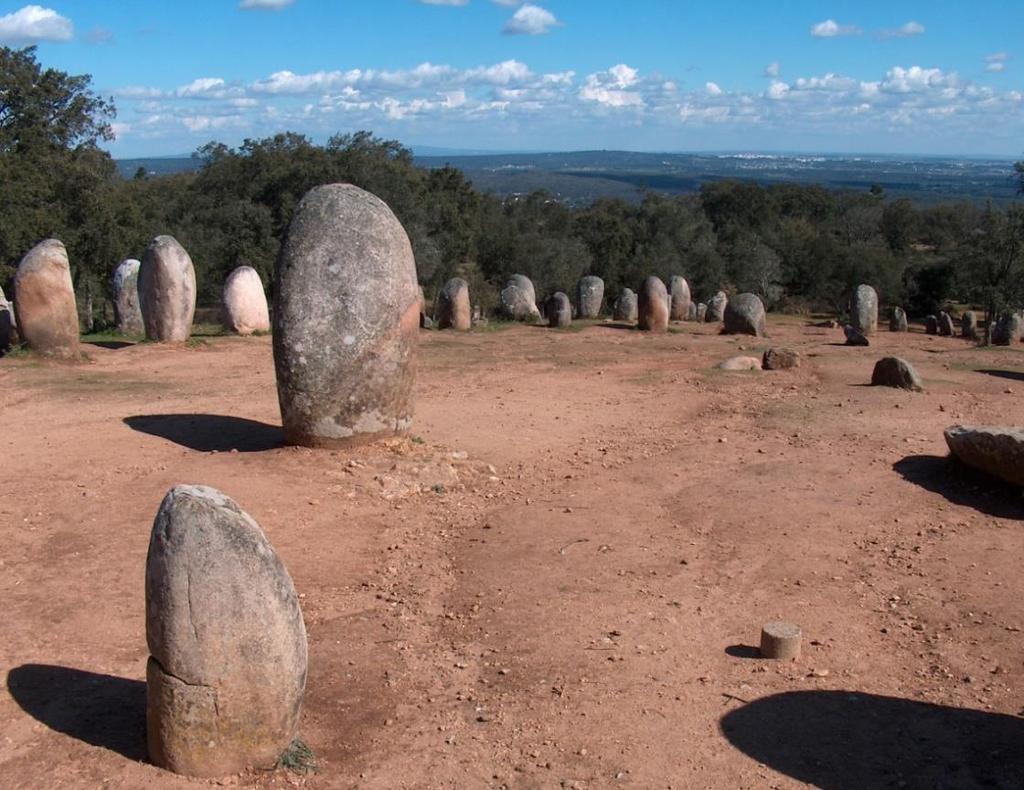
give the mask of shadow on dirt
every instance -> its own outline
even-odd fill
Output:
[[[108,749],[132,760],[145,761],[147,756],[145,682],[52,665],[26,664],[10,670],[7,676],[7,688],[12,698],[31,716],[52,729],[92,745]]]
[[[905,457],[893,465],[893,469],[906,480],[944,497],[950,502],[977,510],[993,517],[1024,520],[1024,497],[1019,489],[970,468],[949,457],[916,455]]]
[[[1024,382],[1024,372],[993,369],[980,369],[975,372],[995,377],[1007,379],[1020,382]]]
[[[164,414],[160,415],[141,415],[124,418],[124,423],[134,430],[169,440],[184,447],[203,452],[227,452],[234,450],[241,452],[262,452],[283,446],[283,433],[280,427],[248,419],[221,415],[199,414]]]
[[[1024,720],[1011,716],[849,691],[798,691],[774,695],[751,702],[725,715],[719,723],[723,734],[733,746],[759,762],[802,782],[827,790],[898,787],[961,790],[968,788],[1021,788],[1024,784]]]
[[[119,350],[137,345],[137,343],[126,341],[103,341],[98,340],[94,341],[83,341],[84,344],[106,349],[111,350]]]

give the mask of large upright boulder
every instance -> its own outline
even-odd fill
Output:
[[[973,311],[967,310],[961,317],[961,334],[964,339],[975,340],[979,340],[977,314]]]
[[[950,315],[944,311],[940,311],[938,318],[938,335],[950,337],[955,334],[955,330],[953,321]]]
[[[628,288],[624,288],[617,299],[614,306],[613,318],[617,321],[636,322],[638,317],[638,300],[635,292]]]
[[[316,447],[346,446],[408,431],[413,413],[414,352],[418,336],[420,300],[412,247],[402,226],[385,203],[373,195],[349,184],[330,184],[312,189],[298,205],[278,258],[273,321],[273,347],[285,439],[286,443]]]
[[[438,329],[453,329],[466,332],[472,328],[472,316],[468,284],[464,279],[456,277],[448,280],[438,294],[435,306],[435,314],[434,319]]]
[[[256,332],[266,332],[270,330],[270,320],[266,296],[261,278],[256,270],[251,266],[243,265],[233,270],[229,275],[224,285],[222,297],[222,323],[227,330],[242,335],[250,335]]]
[[[671,276],[670,285],[670,296],[671,300],[670,311],[670,319],[683,321],[690,320],[690,308],[692,304],[690,287],[686,279],[680,275]]]
[[[719,291],[708,301],[705,316],[705,322],[714,323],[718,323],[723,321],[726,308],[728,304],[728,297],[724,291]]]
[[[638,328],[645,331],[658,332],[666,332],[668,324],[669,316],[668,292],[662,280],[655,276],[649,276],[644,281],[638,293]]]
[[[599,277],[590,275],[581,278],[577,284],[577,305],[578,317],[582,319],[591,319],[598,318],[602,309],[604,294],[604,281]]]
[[[1017,486],[1024,486],[1024,429],[1017,427],[987,426],[966,426],[958,425],[947,428],[944,434],[947,444],[952,454],[963,463]]]
[[[513,274],[507,282],[505,286],[514,286],[523,291],[530,303],[536,306],[537,298],[534,284],[530,278],[521,274]]]
[[[927,335],[937,335],[939,331],[938,320],[935,315],[927,315],[925,318],[925,330]]]
[[[173,488],[162,501],[152,529],[145,571],[146,634],[150,655],[147,666],[147,738],[151,762],[176,773],[199,777],[219,777],[251,769],[273,768],[296,734],[307,674],[307,639],[301,611],[292,580],[258,524],[231,499],[213,488],[183,485]]]
[[[557,292],[548,299],[546,306],[546,314],[549,326],[553,328],[565,328],[570,326],[572,322],[572,306],[568,297],[564,292]]]
[[[192,260],[186,251],[172,236],[162,235],[156,237],[145,250],[138,275],[138,288],[146,338],[158,342],[184,342],[189,338],[196,305],[196,279]]]
[[[909,328],[906,313],[902,308],[897,306],[892,308],[889,327],[890,332],[907,332]]]
[[[850,299],[850,324],[863,335],[869,336],[877,332],[878,312],[878,298],[875,290],[871,285],[861,284],[856,287]]]
[[[141,262],[135,259],[126,259],[117,266],[112,277],[112,297],[116,324],[119,332],[129,335],[143,334],[144,330],[138,287],[138,278]]]
[[[736,295],[728,301],[724,314],[724,333],[729,334],[746,334],[760,337],[764,336],[766,327],[766,314],[764,306],[761,300],[757,295],[750,293],[742,293]]]
[[[992,334],[992,342],[997,345],[1001,345],[1005,346],[1015,344],[1020,341],[1022,334],[1022,328],[1024,328],[1021,315],[1016,313],[1004,313],[996,322]]]
[[[525,276],[516,274],[510,277],[500,295],[500,312],[505,318],[515,321],[533,322],[540,319],[540,312],[537,306],[535,289],[531,280]]]
[[[63,242],[49,238],[33,247],[20,262],[14,278],[15,294],[14,298],[20,338],[33,350],[44,355],[67,357],[75,355],[79,348],[79,328],[77,311],[67,252]]]

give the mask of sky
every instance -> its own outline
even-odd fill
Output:
[[[235,147],[244,140],[295,130],[321,143],[333,134],[366,129],[408,145],[481,150],[793,151],[1013,156],[1024,155],[1024,0],[856,0],[717,0],[185,0],[42,0],[40,5],[0,1],[0,44],[15,47],[37,44],[40,62],[75,74],[91,73],[96,92],[113,98],[118,111],[110,150],[117,158],[185,154],[214,139]]]

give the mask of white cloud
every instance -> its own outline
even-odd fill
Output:
[[[35,5],[28,5],[0,18],[0,43],[7,44],[29,43],[41,41],[67,41],[73,37],[74,29],[71,20],[50,9]]]
[[[998,52],[989,55],[984,58],[985,66],[985,71],[992,73],[1000,73],[1005,71],[1006,63],[1009,58],[1008,52]]]
[[[515,13],[506,23],[503,29],[504,33],[510,35],[538,35],[547,33],[554,27],[561,24],[551,12],[539,6],[531,4],[524,4]]]
[[[811,26],[810,33],[813,37],[828,38],[843,36],[856,35],[862,32],[859,27],[852,25],[843,25],[831,18]]]
[[[293,4],[296,0],[241,0],[238,7],[242,10],[280,10]]]
[[[721,88],[717,83],[711,81],[705,82],[705,88],[708,94],[712,96],[720,96],[723,92]]]
[[[777,80],[773,80],[766,92],[766,96],[770,99],[777,100],[784,98],[790,91],[790,87],[787,83]]]
[[[625,89],[636,86],[638,81],[638,70],[623,64],[619,64],[605,71],[588,75],[585,83],[579,92],[580,99],[612,108],[643,107],[645,103],[639,92]]]
[[[778,78],[781,71],[780,64],[777,60],[764,67],[763,76],[773,78]]]
[[[926,29],[921,23],[914,21],[908,21],[899,27],[883,29],[879,34],[882,39],[898,38],[906,38],[924,34]]]
[[[957,86],[958,78],[955,73],[946,73],[938,68],[924,68],[915,65],[909,68],[905,68],[898,66],[894,67],[887,72],[886,77],[881,83],[881,90],[893,93],[914,93],[936,88],[945,89]]]

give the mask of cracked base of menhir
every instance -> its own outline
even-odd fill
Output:
[[[150,657],[147,667],[147,740],[151,762],[176,773],[199,777],[220,777],[253,768],[272,768],[295,736],[305,686],[308,644],[297,596],[290,577],[257,523],[222,492],[200,486],[177,486],[165,496],[154,523],[146,566],[146,628]]]

